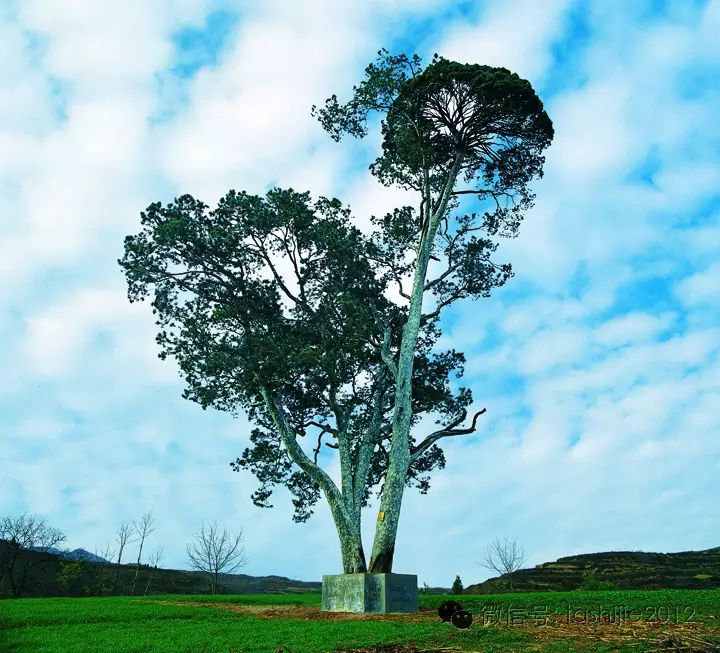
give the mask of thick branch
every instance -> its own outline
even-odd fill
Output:
[[[369,426],[363,437],[356,463],[356,469],[354,483],[354,498],[356,507],[362,505],[363,493],[370,467],[370,462],[375,444],[381,442],[381,434],[382,420],[384,413],[383,409],[384,400],[386,372],[385,368],[380,368],[375,388],[373,393],[372,410],[372,415]]]
[[[463,409],[463,415],[457,420],[443,429],[435,432],[426,437],[421,444],[411,449],[411,463],[418,459],[422,454],[438,440],[444,437],[467,434],[474,432],[476,428],[476,421],[479,416],[487,411],[483,409],[474,415],[473,421],[471,427],[464,429],[455,429],[454,427],[461,423],[467,416],[467,411]]]
[[[349,512],[353,510],[352,462],[349,443],[347,433],[347,429],[349,416],[352,410],[352,404],[344,411],[337,401],[337,389],[331,380],[330,387],[330,392],[329,396],[331,409],[335,416],[337,427],[336,435],[340,460],[342,495]]]
[[[347,512],[339,490],[329,475],[307,456],[297,442],[295,435],[282,414],[269,390],[256,375],[256,379],[260,384],[260,390],[274,424],[279,433],[287,451],[293,461],[324,490],[333,511],[341,509],[343,518],[350,524],[350,516]]]

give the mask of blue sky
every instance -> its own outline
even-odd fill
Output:
[[[337,198],[350,207],[357,227],[370,234],[370,217],[419,200],[412,193],[380,185],[367,168],[380,152],[379,114],[365,139],[332,141],[309,111],[334,93],[346,101],[379,49],[420,55],[426,65],[435,53],[459,62],[503,66],[532,82],[554,123],[556,138],[546,154],[545,177],[535,184],[537,199],[514,240],[501,240],[494,260],[511,263],[516,276],[487,299],[461,302],[443,314],[441,348],[463,350],[468,360],[462,384],[472,388],[476,409],[487,408],[474,435],[441,440],[448,466],[433,473],[429,494],[405,491],[393,571],[418,574],[419,582],[449,587],[457,573],[467,586],[489,576],[476,562],[494,536],[518,537],[532,565],[565,555],[606,550],[680,551],[720,546],[717,499],[720,488],[720,312],[720,169],[719,2],[574,2],[567,0],[445,3],[438,0],[345,2],[331,1],[237,3],[203,0],[83,3],[26,0],[0,4],[0,293],[5,310],[0,313],[0,513],[35,512],[68,534],[66,546],[102,549],[121,526],[152,509],[157,525],[147,547],[165,546],[164,567],[186,568],[185,543],[202,523],[213,519],[243,534],[249,563],[241,572],[313,580],[342,571],[337,536],[324,498],[307,524],[294,524],[289,491],[276,489],[273,509],[255,508],[249,497],[258,484],[250,472],[233,473],[228,465],[250,443],[247,419],[203,408],[181,397],[185,385],[175,360],[159,360],[150,303],[129,304],[120,259],[125,235],[140,231],[140,210],[188,192],[211,206],[231,188],[262,195],[275,185]],[[371,550],[377,500],[362,518],[365,549]],[[328,448],[322,465],[337,481],[339,464]],[[434,428],[432,417],[416,427],[420,439]],[[465,196],[460,211],[479,209]]]

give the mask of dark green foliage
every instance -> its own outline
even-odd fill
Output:
[[[458,574],[455,579],[452,585],[451,590],[452,594],[463,594],[464,589],[463,588],[463,584]]]
[[[580,589],[585,590],[609,590],[616,589],[615,585],[608,581],[603,581],[599,580],[596,569],[588,569],[583,574],[583,582]]]
[[[387,111],[387,120],[382,122],[383,154],[370,167],[371,172],[385,185],[395,184],[422,192],[427,181],[432,192],[440,194],[455,156],[459,153],[463,156],[462,170],[467,183],[477,175],[486,185],[472,192],[480,199],[494,199],[497,211],[485,214],[484,226],[490,235],[500,234],[511,237],[516,234],[523,212],[532,206],[533,195],[526,186],[532,179],[542,177],[543,150],[548,147],[554,135],[552,123],[530,83],[505,68],[466,64],[449,61],[435,54],[432,63],[422,72],[419,57],[391,56],[381,49],[378,64],[370,64],[366,69],[367,79],[354,89],[354,97],[345,105],[339,105],[334,94],[323,109],[312,108],[313,115],[317,112],[320,122],[337,142],[344,131],[359,138],[366,135],[366,120],[370,111]],[[501,209],[498,200],[503,197],[512,201],[513,207]]]
[[[58,575],[58,579],[59,583],[66,595],[71,595],[77,592],[81,591],[82,581],[84,573],[85,563],[81,558],[77,560],[66,560],[60,562],[60,569]]]
[[[255,505],[269,507],[270,485],[283,483],[295,494],[295,521],[306,521],[321,491],[303,471],[290,472],[293,465],[261,401],[259,382],[267,384],[282,400],[288,419],[298,433],[329,418],[333,401],[346,415],[354,456],[368,423],[373,389],[383,383],[384,437],[389,440],[393,396],[374,342],[382,338],[375,316],[380,313],[400,334],[405,312],[382,296],[386,284],[371,271],[368,255],[373,246],[349,222],[349,212],[336,200],[321,199],[310,207],[309,194],[273,188],[265,199],[231,191],[213,212],[187,194],[166,207],[154,203],[141,216],[144,232],[125,239],[125,258],[119,262],[127,272],[130,302],[144,299],[150,279],[155,283],[154,313],[158,314],[160,358],[175,354],[189,386],[182,397],[238,415],[238,407],[244,407],[257,425],[250,437],[254,445],[232,464],[235,471],[248,466],[263,484],[252,496]],[[429,352],[440,334],[432,321],[427,322],[418,347],[413,385],[414,424],[424,412],[436,410],[444,415],[457,416],[472,400],[469,389],[453,395],[446,375],[453,371],[460,377],[465,356],[453,351],[438,354]],[[296,301],[286,316],[280,303],[279,284],[261,279],[260,272],[274,276],[270,253],[287,250],[298,264]],[[414,481],[423,493],[427,491],[428,479],[419,475],[445,463],[441,450],[435,446],[424,453],[408,473],[408,486]],[[388,462],[382,447],[373,453],[371,481],[365,489],[366,506],[371,487],[381,481]],[[374,383],[360,383],[360,374],[369,374]],[[181,305],[180,290],[193,295]],[[389,344],[392,352],[400,346],[398,336]],[[352,392],[338,392],[342,386],[352,386]]]

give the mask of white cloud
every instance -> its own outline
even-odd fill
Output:
[[[549,42],[560,34],[563,27],[564,15],[570,3],[566,0],[552,0],[541,4],[527,0],[512,0],[501,5],[488,3],[479,14],[479,19],[470,24],[463,20],[457,20],[444,30],[434,51],[448,59],[464,63],[480,62],[484,65],[504,67],[535,83],[545,76],[551,63],[551,56],[548,46]]]
[[[340,19],[329,31],[323,24],[341,11],[340,6],[321,2],[312,10],[304,5],[303,11],[284,11],[282,15],[274,13],[243,22],[233,47],[220,67],[200,71],[190,86],[190,109],[170,124],[159,129],[162,166],[165,173],[180,186],[203,197],[220,197],[228,187],[239,185],[251,192],[260,193],[265,185],[275,180],[285,188],[284,176],[304,167],[302,161],[312,136],[320,131],[316,120],[309,115],[312,104],[322,106],[329,94],[326,90],[332,83],[345,79],[356,58],[353,49],[373,52],[364,26],[367,19],[356,5],[352,8],[355,20]],[[326,141],[323,150],[332,152]]]
[[[559,366],[578,364],[587,356],[590,336],[586,330],[577,328],[563,328],[555,329],[551,328],[538,332],[524,348],[520,358],[520,370],[527,376],[540,373],[545,374],[549,373]]]
[[[636,343],[640,341],[652,339],[664,331],[673,324],[675,317],[672,313],[666,313],[660,316],[656,316],[638,312],[633,312],[605,322],[596,332],[596,338],[602,344],[610,346],[622,346]]]
[[[674,291],[680,300],[689,307],[702,303],[715,304],[720,296],[720,263],[718,262],[712,264],[706,269],[691,275],[679,281],[674,287]]]

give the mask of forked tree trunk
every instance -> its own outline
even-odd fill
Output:
[[[348,454],[341,450],[342,494],[326,473],[303,452],[269,389],[261,383],[260,390],[272,419],[290,456],[322,489],[328,501],[340,541],[344,574],[365,573],[391,573],[400,511],[410,458],[409,434],[412,414],[411,387],[414,357],[421,319],[423,293],[429,258],[440,218],[444,213],[462,161],[462,155],[457,154],[438,205],[433,213],[427,212],[426,232],[421,236],[408,320],[403,329],[399,360],[395,368],[396,378],[395,407],[393,418],[390,463],[386,473],[369,569],[366,563],[361,536],[361,491],[353,486]],[[428,186],[426,178],[427,206],[430,207]]]

